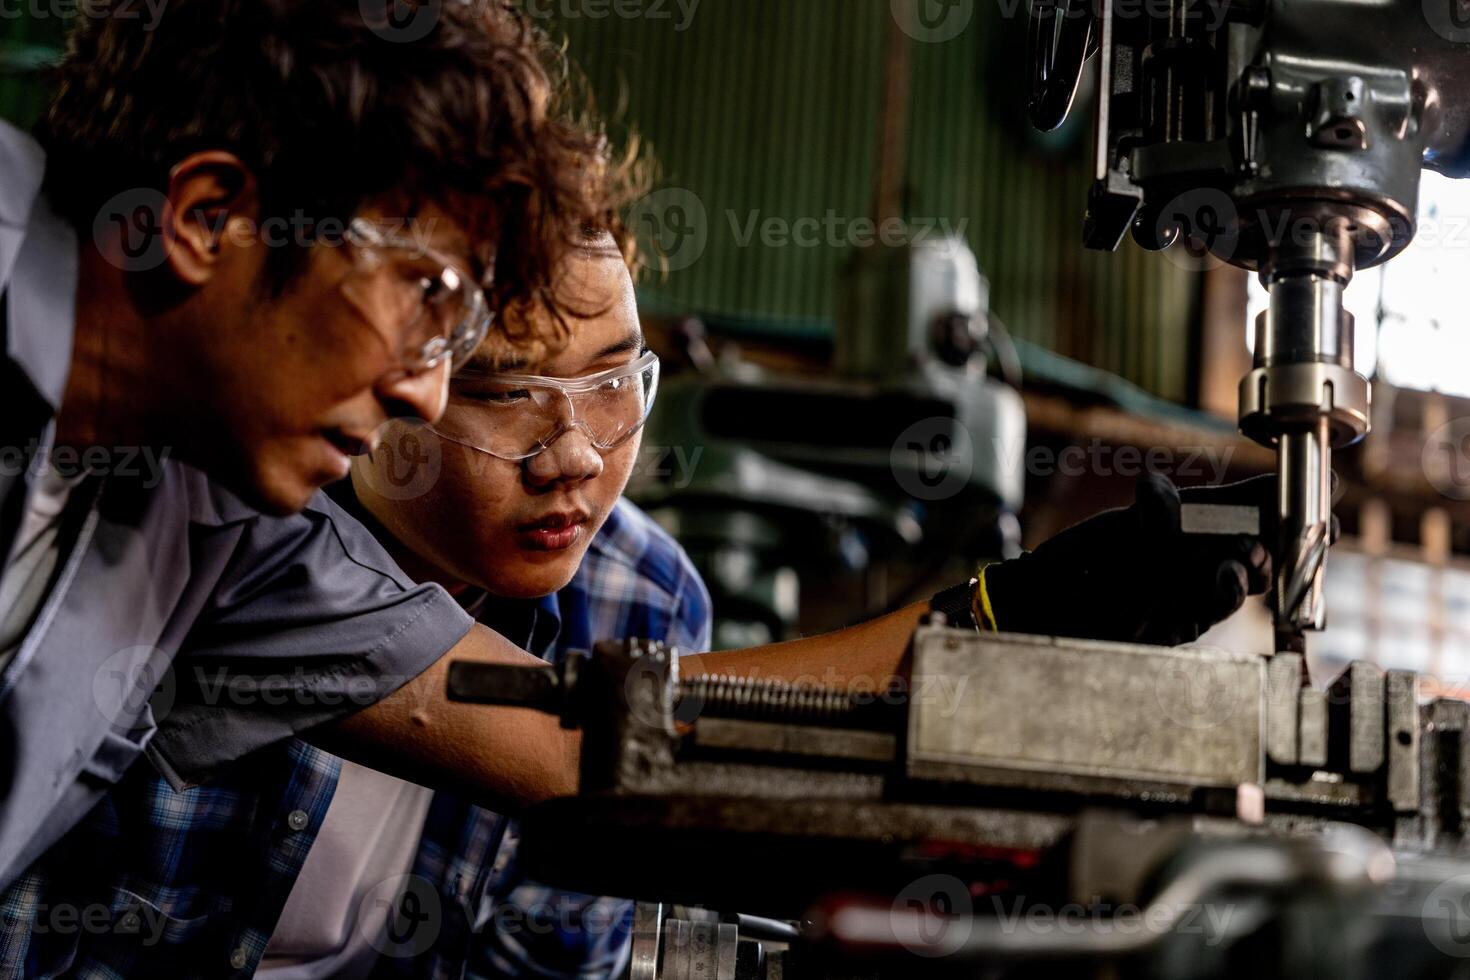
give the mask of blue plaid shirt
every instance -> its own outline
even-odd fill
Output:
[[[247,977],[255,971],[331,802],[341,760],[298,739],[246,758],[206,785],[178,792],[144,766],[134,767],[84,821],[0,896],[0,977],[164,978]],[[441,792],[433,800],[403,900],[382,945],[375,978],[545,977],[602,978],[616,974],[626,962],[631,914],[629,901],[563,893],[526,880],[515,865],[516,822]],[[709,595],[682,549],[643,513],[625,501],[618,504],[593,542],[575,578],[563,591],[538,601],[510,602],[487,597],[477,618],[539,656],[555,659],[601,640],[634,636],[662,640],[689,652],[708,649],[711,625]]]

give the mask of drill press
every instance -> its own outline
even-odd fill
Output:
[[[1470,175],[1470,41],[1462,0],[1386,0],[1368,4],[1338,0],[1169,0],[1123,10],[1109,0],[1033,0],[1029,28],[1032,123],[1047,131],[1066,119],[1086,60],[1097,53],[1099,76],[1094,176],[1084,228],[1084,243],[1093,248],[1114,250],[1128,231],[1143,248],[1163,249],[1183,236],[1229,263],[1257,272],[1270,294],[1269,308],[1257,320],[1253,370],[1240,383],[1240,430],[1278,451],[1276,583],[1272,598],[1279,648],[1300,650],[1304,631],[1324,628],[1323,573],[1329,538],[1333,451],[1361,439],[1369,431],[1369,384],[1353,367],[1353,317],[1343,309],[1342,295],[1354,272],[1389,260],[1413,239],[1420,170],[1426,166],[1456,177]]]

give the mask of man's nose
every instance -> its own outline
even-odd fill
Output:
[[[601,453],[594,447],[586,434],[579,427],[572,427],[563,431],[544,451],[526,461],[526,480],[534,487],[548,489],[558,484],[574,485],[598,477],[603,471],[604,463]]]
[[[449,365],[447,360],[430,370],[415,374],[404,372],[387,377],[377,385],[378,396],[385,405],[389,417],[415,417],[433,423],[440,419],[447,404],[449,384]]]

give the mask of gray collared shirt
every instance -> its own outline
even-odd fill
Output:
[[[26,637],[0,674],[0,888],[83,816],[125,769],[144,754],[176,785],[203,780],[215,766],[375,703],[417,675],[468,633],[472,620],[441,588],[411,583],[366,529],[320,493],[301,514],[280,518],[261,515],[198,470],[173,460],[121,465],[128,447],[112,447],[111,470],[88,478],[80,488],[78,525]],[[26,446],[45,457],[69,369],[77,273],[77,240],[40,194],[45,158],[30,138],[0,122],[0,292],[6,296],[0,422],[0,452]],[[29,474],[0,466],[0,561],[9,556],[14,520],[30,488]]]

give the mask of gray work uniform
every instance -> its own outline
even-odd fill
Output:
[[[468,632],[472,619],[438,586],[417,586],[394,564],[370,533],[321,493],[299,514],[282,518],[262,515],[194,468],[173,460],[148,468],[119,448],[104,471],[89,474],[67,497],[68,526],[30,625],[0,666],[0,888],[7,884],[82,816],[127,767],[144,754],[175,785],[201,781],[214,767],[378,701],[423,671]],[[5,353],[0,359],[0,561],[8,561],[35,474],[14,466],[16,446],[44,458],[69,370],[78,258],[76,234],[49,209],[41,192],[44,156],[31,138],[0,122],[0,290]]]

